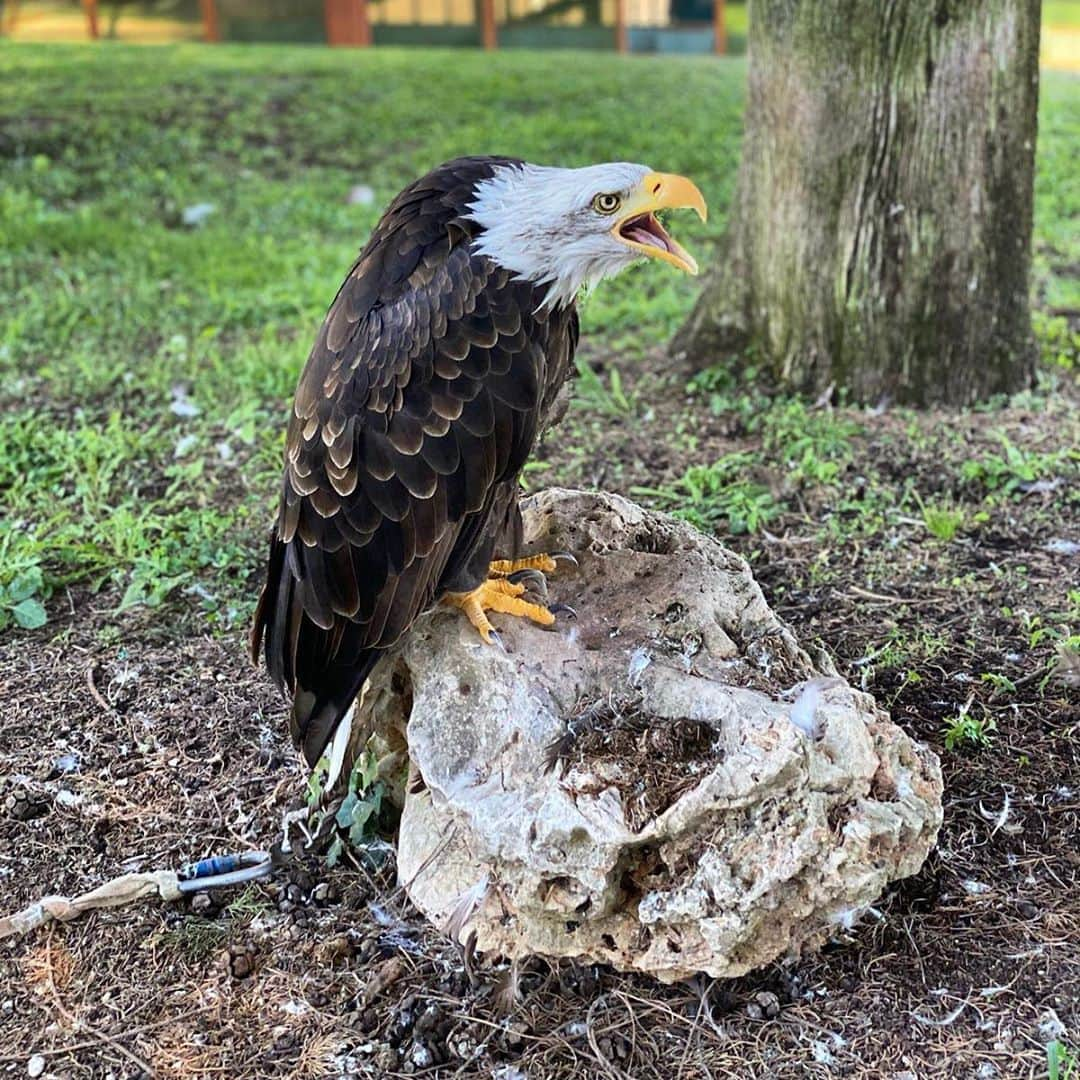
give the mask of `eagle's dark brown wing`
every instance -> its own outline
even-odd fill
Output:
[[[286,463],[279,515],[271,542],[267,579],[256,613],[251,645],[256,656],[262,640],[272,678],[294,698],[290,729],[313,766],[376,660],[440,594],[478,586],[505,518],[516,511],[516,479],[535,440],[541,417],[565,377],[576,341],[577,324],[574,310],[538,311],[540,294],[470,248],[475,225],[463,218],[477,181],[490,173],[491,159],[464,159],[442,167],[404,191],[385,214],[329,310],[298,386],[287,439]]]

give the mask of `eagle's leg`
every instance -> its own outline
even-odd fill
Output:
[[[545,606],[520,599],[525,590],[525,584],[512,582],[501,576],[493,576],[472,591],[463,593],[450,592],[444,595],[443,602],[461,609],[486,643],[495,644],[494,630],[485,612],[493,611],[527,618],[541,625],[550,626],[555,622],[555,615]]]

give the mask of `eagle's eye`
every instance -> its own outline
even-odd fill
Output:
[[[617,194],[611,193],[602,193],[595,196],[593,200],[593,208],[598,212],[605,215],[614,213],[618,209],[621,204],[621,199]]]

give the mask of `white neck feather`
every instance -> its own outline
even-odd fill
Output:
[[[591,208],[595,194],[631,190],[649,171],[648,167],[625,162],[574,169],[555,168],[525,164],[499,167],[491,178],[477,185],[469,216],[485,230],[474,241],[475,250],[534,285],[549,287],[540,306],[565,305],[573,301],[583,286],[590,286],[636,260],[634,252],[610,236],[609,224]]]

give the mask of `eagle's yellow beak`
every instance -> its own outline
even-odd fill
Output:
[[[698,274],[698,267],[694,258],[669,236],[655,216],[657,210],[686,208],[695,210],[702,221],[707,220],[707,206],[699,189],[688,179],[677,174],[651,173],[646,175],[621,208],[619,216],[611,231],[614,237],[644,255],[665,261],[691,274]]]

